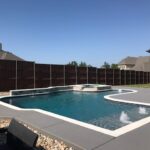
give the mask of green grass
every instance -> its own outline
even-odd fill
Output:
[[[150,88],[150,83],[148,84],[140,84],[132,85],[128,85],[129,87],[142,88]]]

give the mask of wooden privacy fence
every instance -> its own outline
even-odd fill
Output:
[[[0,60],[0,91],[6,91],[14,89],[20,89],[39,88],[53,86],[61,86],[65,85],[82,84],[103,84],[116,85],[120,85],[139,84],[150,83],[150,72],[134,71],[128,71],[116,69],[107,69],[91,67],[79,67],[64,65],[60,65],[38,64],[33,62],[21,61]]]

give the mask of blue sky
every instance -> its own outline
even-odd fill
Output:
[[[105,60],[110,63],[116,63],[126,56],[132,56],[149,55],[144,51],[150,48],[150,0],[0,0],[0,40],[3,44],[3,49],[8,50],[27,60],[34,61],[41,63],[64,64],[73,60],[79,61],[84,61],[94,66],[101,66]]]

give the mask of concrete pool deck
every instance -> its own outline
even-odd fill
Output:
[[[149,143],[150,135],[150,123],[149,123],[129,132],[117,137],[110,136],[103,133],[97,132],[93,130],[84,127],[56,118],[46,115],[40,113],[35,111],[16,110],[8,108],[2,105],[0,105],[0,117],[9,118],[15,118],[27,124],[32,126],[32,127],[40,130],[46,134],[50,135],[52,137],[62,140],[76,149],[97,150],[150,150],[150,141]],[[115,96],[111,96],[114,98],[121,99],[129,101],[136,101],[144,103],[149,103],[150,105],[150,89],[143,89],[126,87],[122,87],[118,86],[120,87],[115,87],[113,88],[122,89],[134,89],[138,91],[137,93],[128,94]]]
[[[94,149],[98,147],[103,144],[108,142],[114,138],[108,135],[91,130],[88,129],[62,120],[33,111],[26,111],[14,110],[0,105],[0,117],[3,118],[15,118],[25,123],[34,128],[39,130],[43,133],[50,136],[50,137],[58,139],[63,141],[74,148],[78,150],[79,149],[83,150],[84,149],[89,150]]]
[[[121,86],[117,86],[113,88],[120,89],[130,89],[138,91],[139,92],[127,94],[123,95],[113,96],[110,97],[115,98],[123,100],[130,102],[130,101],[135,102],[145,103],[150,104],[150,88],[137,88],[125,87]]]

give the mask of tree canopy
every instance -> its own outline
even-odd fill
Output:
[[[103,65],[100,67],[103,68],[110,69],[108,68],[114,69],[118,69],[118,64],[113,64],[115,63],[109,64],[109,63],[105,61]]]
[[[114,69],[119,69],[118,66],[118,64],[111,64],[111,68]]]
[[[76,61],[72,61],[67,64],[68,65],[78,66],[78,63]]]
[[[110,68],[110,64],[109,63],[105,61],[103,65],[102,64],[101,68],[106,68],[106,69]]]
[[[87,62],[82,61],[78,63],[77,61],[72,61],[67,64],[68,65],[79,67],[92,67],[92,65],[85,63]],[[110,69],[108,68],[113,69],[118,69],[118,64],[112,63],[113,64],[109,64],[109,63],[105,61],[104,64],[99,68],[103,68]]]
[[[83,61],[82,60],[79,64],[77,61],[72,61],[70,62],[66,65],[71,65],[81,67],[93,67],[91,65],[87,65],[87,63]]]

